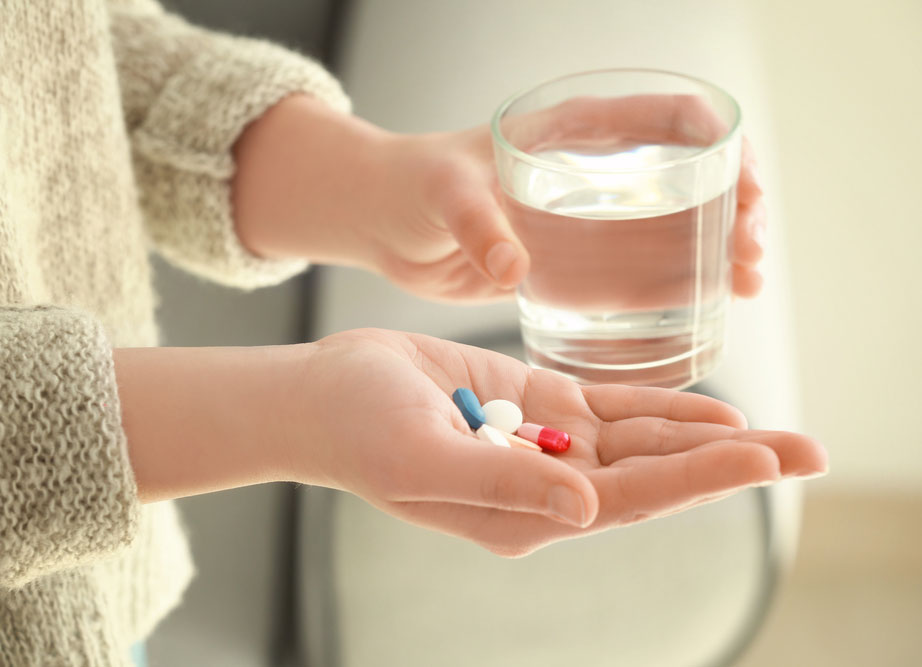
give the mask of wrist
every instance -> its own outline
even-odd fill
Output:
[[[333,110],[322,102],[302,94],[294,94],[280,101],[244,130],[234,147],[236,170],[232,183],[232,198],[236,231],[243,245],[256,255],[269,258],[301,258],[316,262],[366,266],[370,261],[361,232],[374,212],[369,191],[380,182],[378,158],[381,149],[394,135],[359,118]]]
[[[292,479],[291,463],[285,441],[291,391],[289,366],[303,353],[300,346],[244,348],[132,348],[113,351],[125,435],[141,502],[154,502],[254,484]]]

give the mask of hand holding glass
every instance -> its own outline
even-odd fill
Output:
[[[562,77],[513,97],[499,108],[493,120],[493,136],[499,176],[512,226],[531,256],[531,268],[518,293],[521,326],[528,360],[534,366],[556,370],[581,383],[617,383],[683,388],[700,380],[715,368],[723,355],[726,311],[732,286],[729,235],[736,206],[736,186],[741,160],[740,112],[733,98],[711,84],[681,75],[649,70],[606,70]]]

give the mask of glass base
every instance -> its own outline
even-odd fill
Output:
[[[580,384],[605,384],[609,383],[682,389],[702,380],[716,369],[723,357],[723,338],[692,342],[687,335],[662,338],[568,338],[561,335],[540,335],[523,331],[523,338],[527,362],[533,367],[555,371]]]

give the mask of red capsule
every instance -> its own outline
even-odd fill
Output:
[[[534,424],[528,423],[523,423],[516,432],[516,435],[535,443],[546,450],[554,452],[562,452],[567,450],[570,446],[570,436],[565,432]]]

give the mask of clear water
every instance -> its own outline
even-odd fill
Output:
[[[557,370],[582,383],[611,382],[680,388],[692,384],[710,372],[721,359],[730,282],[727,238],[735,205],[735,190],[724,182],[682,172],[670,180],[660,171],[586,174],[563,179],[532,171],[516,190],[528,204],[509,197],[508,206],[513,227],[531,254],[532,267],[518,294],[523,337],[529,361],[535,366]],[[701,149],[693,147],[646,145],[609,154],[590,154],[560,150],[545,152],[540,156],[563,164],[602,169],[640,167],[686,156]]]

